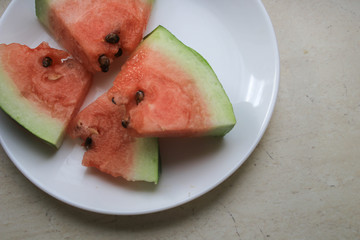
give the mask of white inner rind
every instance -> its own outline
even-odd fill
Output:
[[[135,153],[134,160],[135,158],[134,166],[133,179],[142,180],[157,183],[159,178],[159,149],[158,142],[157,138],[137,138],[136,140],[134,153]]]
[[[53,118],[45,113],[37,106],[22,96],[20,92],[8,75],[3,69],[0,64],[0,107],[10,116],[21,125],[35,135],[54,146],[58,148],[61,144],[63,138],[65,127],[64,123],[57,119]]]

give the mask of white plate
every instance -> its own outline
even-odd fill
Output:
[[[110,177],[95,170],[87,169],[81,165],[83,149],[68,138],[59,151],[53,151],[33,136],[29,134],[0,110],[0,139],[3,147],[12,161],[23,174],[38,187],[61,201],[80,208],[100,213],[125,215],[151,213],[171,208],[185,203],[202,195],[217,186],[238,169],[251,153],[261,138],[269,122],[275,104],[279,81],[279,58],[275,35],[269,18],[260,0],[184,0],[180,3],[176,0],[157,0],[147,30],[149,32],[160,24],[166,27],[182,41],[195,49],[207,59],[217,74],[233,104],[237,120],[237,126],[222,139],[216,138],[181,139],[161,139],[162,174],[158,185],[140,182],[132,183]],[[52,47],[59,47],[37,21],[34,9],[34,1],[13,0],[0,21],[0,43],[9,43],[16,42],[35,47],[43,41],[48,41]],[[105,75],[101,73],[96,76],[95,83],[84,105],[88,104],[108,88],[116,72],[110,72]]]

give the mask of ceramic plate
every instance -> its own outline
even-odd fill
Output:
[[[234,107],[237,123],[234,129],[223,138],[167,139],[160,139],[162,162],[162,174],[158,185],[141,182],[127,182],[119,178],[112,178],[93,169],[87,169],[80,164],[84,150],[72,140],[66,139],[60,150],[54,151],[19,126],[0,110],[0,142],[10,158],[17,167],[28,179],[45,192],[70,205],[91,211],[108,214],[129,215],[155,212],[171,208],[183,204],[204,194],[218,185],[238,169],[251,153],[261,138],[269,122],[275,104],[279,80],[279,58],[276,40],[270,20],[260,0],[226,0],[222,1],[208,0],[184,0],[180,3],[176,0],[157,0],[147,29],[147,33],[160,24],[167,28],[182,41],[196,50],[206,58],[217,74]],[[38,22],[35,15],[34,1],[13,0],[2,17],[0,23],[0,43],[22,43],[34,48],[43,41],[49,42],[52,47],[60,48]],[[107,89],[116,75],[116,71],[105,74],[101,73],[95,76],[95,82],[84,104],[88,104]]]

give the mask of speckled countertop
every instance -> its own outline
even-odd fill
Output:
[[[360,55],[360,0],[305,0],[301,1],[287,0],[262,0],[272,20],[278,40],[281,62],[281,78],[277,104],[269,127],[260,143],[246,162],[235,174],[214,190],[190,203],[164,212],[140,216],[111,216],[92,213],[73,208],[51,197],[37,188],[20,173],[0,146],[0,239],[100,239],[308,239],[360,239]],[[0,0],[0,15],[6,8],[10,0]]]

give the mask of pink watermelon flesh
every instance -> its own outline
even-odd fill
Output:
[[[27,129],[31,132],[54,146],[59,147],[61,143],[66,128],[70,121],[78,111],[90,87],[91,83],[92,75],[76,61],[70,58],[67,52],[51,48],[44,42],[34,49],[31,49],[27,46],[14,43],[9,45],[0,44],[0,105],[3,110]],[[45,57],[51,58],[52,64],[46,67],[42,64]]]
[[[125,117],[129,122],[128,127],[134,136],[148,137],[153,136],[157,137],[200,136],[208,135],[217,136],[223,136],[232,129],[236,122],[232,106],[225,92],[209,64],[196,52],[183,44],[173,35],[163,27],[159,26],[144,40],[123,67],[114,82],[114,86],[108,91],[108,102],[112,99],[119,105],[124,105],[126,110]],[[137,99],[141,95],[141,100]]]
[[[114,98],[115,102],[125,103],[127,113],[129,120],[129,129],[135,130],[134,135],[143,136],[171,137],[172,136],[192,136],[201,135],[210,129],[210,114],[203,99],[200,97],[195,84],[191,81],[191,77],[160,53],[151,49],[142,49],[137,51],[133,58],[128,61],[114,82],[115,87],[111,88],[108,94],[109,99]],[[136,100],[136,92],[141,90],[144,94],[144,100],[138,104]]]
[[[115,105],[112,101],[108,101],[107,96],[104,94],[77,115],[69,129],[69,133],[73,138],[80,137],[84,142],[84,146],[87,150],[84,155],[82,164],[87,167],[94,167],[105,173],[109,174],[115,177],[122,177],[129,181],[145,181],[158,183],[158,159],[159,155],[157,139],[153,138],[141,139],[132,137],[128,134],[128,130],[124,128],[122,122],[124,110],[121,106]]]
[[[101,67],[99,61],[100,56],[105,55],[110,63],[119,55],[123,54],[127,55],[135,49],[142,39],[150,14],[153,2],[148,0],[110,0],[106,1],[100,0],[83,0],[79,1],[67,0],[36,0],[36,9],[39,20],[47,27],[57,40],[61,44],[77,59],[92,72],[102,71],[106,72],[109,67]],[[110,43],[105,39],[110,34],[116,34],[117,36],[112,38],[116,42]],[[119,41],[115,40],[118,36]]]

